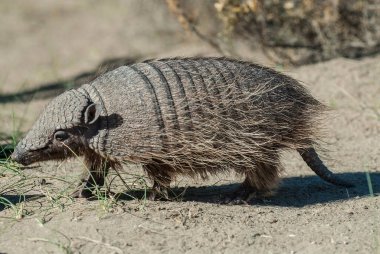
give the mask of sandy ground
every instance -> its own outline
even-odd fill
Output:
[[[139,190],[127,192],[118,178],[111,186],[113,192],[126,193],[141,199],[132,199],[123,194],[118,200],[107,198],[96,200],[72,200],[68,196],[81,167],[80,160],[72,160],[61,163],[42,163],[38,168],[25,170],[19,173],[3,169],[0,178],[1,200],[7,199],[14,203],[11,207],[0,206],[0,253],[103,253],[359,253],[380,253],[380,170],[380,56],[358,60],[337,59],[327,62],[296,68],[274,66],[259,53],[245,52],[244,58],[271,65],[305,83],[314,95],[333,109],[326,122],[326,147],[330,152],[324,155],[327,165],[345,179],[355,182],[356,188],[343,189],[325,183],[315,176],[296,153],[283,154],[283,160],[286,168],[280,188],[273,197],[235,206],[219,204],[220,198],[235,188],[240,180],[232,175],[222,175],[205,181],[179,178],[173,185],[175,193],[181,194],[177,201],[147,201],[141,197],[144,193],[145,179],[139,167],[126,166],[122,173],[124,180]],[[65,80],[95,68],[103,60],[115,57],[125,57],[140,59],[184,55],[216,55],[215,51],[191,36],[183,35],[175,19],[158,3],[151,1],[50,1],[46,0],[30,1],[3,0],[0,4],[0,115],[1,126],[0,133],[4,139],[19,129],[26,132],[50,98],[21,103],[16,100],[5,102],[1,98],[59,80]],[[370,197],[366,173],[370,172],[374,197]],[[5,190],[14,183],[17,190]],[[117,178],[114,173],[109,179]]]

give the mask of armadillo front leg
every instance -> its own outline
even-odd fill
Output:
[[[77,198],[89,198],[95,196],[97,191],[104,185],[106,176],[107,176],[110,166],[106,161],[103,160],[97,164],[92,163],[87,163],[87,168],[83,172],[81,176],[80,181],[75,191],[71,195],[72,197]]]

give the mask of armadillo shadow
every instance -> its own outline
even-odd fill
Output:
[[[94,70],[87,72],[82,73],[75,76],[66,80],[62,80],[60,81],[43,84],[31,89],[27,89],[19,92],[0,95],[0,104],[18,102],[28,102],[32,100],[45,99],[54,97],[60,94],[69,89],[78,87],[83,84],[90,82],[99,76],[109,71],[125,65],[129,65],[137,61],[138,57],[130,58],[132,57],[119,57],[121,58],[116,58],[105,60],[98,65]]]
[[[295,177],[283,178],[280,186],[274,196],[264,199],[259,199],[249,202],[254,205],[265,205],[291,207],[301,207],[321,203],[325,203],[337,201],[341,201],[369,195],[369,188],[366,173],[362,172],[356,172],[354,173],[345,173],[335,174],[340,178],[349,181],[355,184],[355,187],[351,188],[344,188],[332,185],[322,181],[319,177],[314,175],[303,177]],[[237,188],[238,184],[232,184],[228,185],[211,187],[203,187],[199,190],[189,188],[183,200],[189,201],[212,202],[218,202],[219,200],[214,198],[225,195]],[[380,193],[380,173],[371,173],[370,175],[373,191],[376,196]],[[215,193],[215,195],[210,197],[202,196],[198,191],[206,193]]]
[[[8,205],[16,205],[19,203],[26,201],[32,201],[37,200],[44,197],[44,195],[40,194],[22,195],[2,194],[0,196],[0,212],[4,210],[10,206]],[[6,202],[3,201],[6,200]]]
[[[343,179],[354,183],[355,187],[347,189],[329,184],[324,182],[317,176],[295,177],[283,178],[280,186],[276,193],[271,197],[263,199],[255,199],[250,202],[251,205],[294,207],[303,207],[309,205],[354,199],[358,197],[362,197],[369,196],[369,188],[365,172],[356,172],[352,173],[341,173],[336,175]],[[173,188],[172,192],[177,195],[180,195],[183,202],[190,201],[209,203],[220,203],[224,196],[232,193],[238,188],[239,184],[225,184],[227,185],[195,187],[181,188]],[[375,195],[380,195],[380,173],[371,173],[370,175],[373,191]],[[126,193],[137,197],[142,197],[143,193],[134,192],[132,193]],[[126,194],[124,199],[128,199]]]
[[[365,172],[356,172],[354,173],[346,173],[336,174],[342,179],[353,182],[356,186],[348,189],[335,186],[324,182],[317,176],[295,177],[284,178],[276,194],[270,198],[262,199],[253,199],[249,204],[255,206],[271,206],[294,207],[303,207],[309,205],[327,203],[337,201],[342,201],[369,196],[369,188]],[[238,188],[239,184],[225,184],[227,185],[180,188],[172,188],[172,195],[178,196],[177,201],[172,202],[183,202],[192,201],[206,203],[220,203],[224,196],[228,195]],[[125,193],[119,193],[119,199],[131,201],[132,197],[143,199],[145,191],[133,190]],[[380,195],[380,173],[371,173],[370,176],[374,195]],[[13,204],[20,203],[20,195],[1,195],[1,197],[6,199]],[[45,197],[42,195],[26,195],[22,197],[22,201],[30,201],[39,199]],[[0,203],[0,212],[7,207]]]

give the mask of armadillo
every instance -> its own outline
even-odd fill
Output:
[[[175,58],[151,60],[117,68],[76,89],[68,90],[51,101],[32,128],[16,147],[11,158],[24,165],[47,160],[60,160],[74,156],[84,156],[89,174],[82,179],[83,183],[74,194],[79,197],[91,196],[95,187],[103,185],[105,176],[110,168],[118,169],[125,162],[141,164],[153,183],[151,198],[165,197],[171,181],[178,175],[205,178],[216,173],[233,170],[245,177],[237,195],[269,192],[277,187],[282,167],[279,156],[283,150],[296,149],[310,168],[325,181],[339,186],[348,187],[353,185],[339,178],[326,168],[315,151],[320,139],[320,124],[326,107],[311,95],[305,87],[293,78],[258,64],[225,58],[206,58]]]

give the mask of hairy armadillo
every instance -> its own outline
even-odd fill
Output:
[[[76,155],[84,155],[90,174],[84,179],[85,185],[75,193],[79,196],[88,197],[95,186],[103,185],[105,175],[109,168],[119,168],[122,162],[141,163],[154,184],[151,198],[156,198],[166,193],[171,181],[178,174],[203,177],[227,170],[233,170],[245,176],[240,193],[262,193],[274,189],[277,185],[281,169],[280,152],[289,149],[296,149],[311,169],[324,180],[333,184],[348,187],[352,185],[333,175],[323,164],[314,149],[317,144],[321,115],[327,108],[317,100],[297,81],[272,69],[251,63],[224,58],[172,58],[170,59],[151,60],[121,67],[102,75],[92,82],[75,89],[64,92],[49,103],[38,120],[26,136],[17,146],[12,156],[14,160],[25,165],[38,161],[63,159]]]

